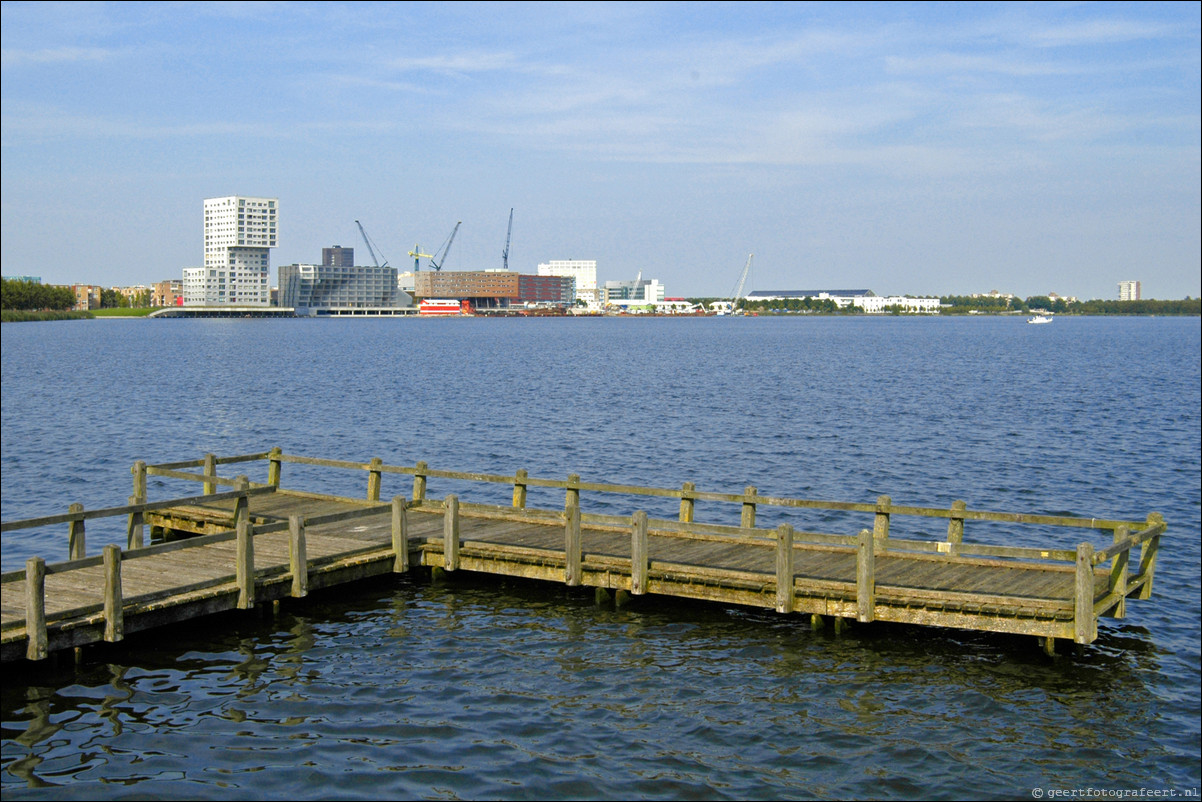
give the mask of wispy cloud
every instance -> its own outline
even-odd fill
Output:
[[[6,48],[0,51],[0,63],[5,68],[15,68],[28,65],[72,64],[84,62],[96,62],[105,61],[119,55],[120,51],[105,48],[64,46],[34,50],[26,50]]]

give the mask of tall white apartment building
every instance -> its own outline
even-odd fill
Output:
[[[596,260],[553,260],[537,266],[537,275],[543,276],[574,277],[576,282],[576,297],[592,307],[598,300],[598,291],[596,277]]]
[[[204,200],[204,268],[185,268],[183,287],[184,305],[268,306],[270,302],[270,275],[269,249],[277,246],[278,199],[246,196],[229,196]]]
[[[1120,281],[1118,285],[1119,291],[1119,300],[1124,301],[1141,300],[1141,282],[1137,281]]]

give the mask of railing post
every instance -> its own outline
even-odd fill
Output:
[[[793,540],[794,528],[789,524],[785,523],[777,527],[776,573],[776,611],[782,613],[788,613],[793,611],[795,601],[794,590],[794,563]]]
[[[579,586],[582,581],[582,550],[581,517],[580,507],[576,504],[570,504],[565,513],[565,583],[569,586]]]
[[[755,528],[756,504],[754,500],[745,500],[742,505],[741,518],[740,526],[743,528]],[[744,492],[745,496],[753,497],[758,494],[757,488],[753,486],[747,486]]]
[[[268,458],[269,462],[268,475],[268,484],[278,489],[280,486],[282,470],[282,450],[278,447],[273,447],[269,453]]]
[[[1139,573],[1144,580],[1136,598],[1142,600],[1150,599],[1151,595],[1156,558],[1159,547],[1160,535],[1156,535],[1144,542],[1141,548],[1140,556]],[[1158,513],[1150,513],[1147,517],[1147,525],[1150,526],[1163,523],[1163,516]]]
[[[883,552],[887,550],[889,534],[891,497],[887,495],[882,495],[877,498],[876,511],[874,519],[873,538],[875,542],[877,551]]]
[[[569,509],[574,506],[579,507],[580,501],[580,490],[579,492],[580,476],[577,474],[571,474],[568,476],[565,493],[565,510]]]
[[[406,499],[402,496],[396,496],[392,498],[391,521],[391,535],[394,554],[393,572],[405,572],[409,570],[409,556],[408,533],[406,509]]]
[[[1126,611],[1126,601],[1129,570],[1130,547],[1120,552],[1113,557],[1110,573],[1110,589],[1120,598],[1112,613],[1115,618],[1124,618]],[[1130,529],[1126,526],[1119,526],[1114,532],[1114,543],[1118,544],[1130,538]]]
[[[446,495],[444,510],[444,570],[449,572],[459,569],[459,536],[460,532],[459,511],[459,500],[456,494]]]
[[[695,489],[695,484],[692,482],[685,482],[682,487],[679,516],[679,521],[687,523],[694,521],[695,500],[690,495]]]
[[[212,476],[216,474],[216,455],[207,452],[204,456],[204,461],[203,474],[206,476]],[[205,481],[203,487],[203,492],[207,495],[216,493],[216,483],[211,481]]]
[[[875,538],[874,534],[865,529],[860,532],[858,542],[856,572],[857,604],[857,619],[862,622],[870,622],[874,620],[875,597]]]
[[[115,545],[109,544],[103,548],[103,561],[105,581],[104,594],[104,618],[105,622],[104,641],[115,642],[123,639],[123,595],[121,571],[121,550]]]
[[[80,559],[86,556],[86,543],[85,523],[82,519],[69,521],[69,560]],[[81,503],[71,503],[68,510],[69,513],[81,513],[85,510]]]
[[[1087,644],[1095,640],[1097,635],[1096,618],[1094,614],[1094,594],[1093,545],[1088,542],[1081,542],[1077,548],[1074,602],[1074,639],[1076,643]]]
[[[380,495],[382,459],[378,458],[373,458],[370,462],[367,495],[367,500],[372,501],[379,501]]]
[[[304,518],[297,514],[289,515],[289,555],[290,571],[292,579],[290,595],[295,598],[307,597],[309,583],[307,557],[307,544]]]
[[[145,461],[140,460],[135,462],[131,469],[133,476],[133,495],[144,500],[147,496],[147,466]]]
[[[964,527],[964,513],[967,506],[964,500],[956,500],[952,504],[948,527],[947,540],[950,545],[949,552],[955,554],[959,552],[959,548],[963,541]]]
[[[144,512],[139,510],[129,513],[127,527],[127,549],[141,549],[144,545]],[[129,502],[130,506],[145,504],[145,497],[129,496]]]
[[[45,562],[39,557],[34,556],[26,560],[26,630],[28,639],[26,657],[30,660],[42,660],[48,655],[48,639],[46,630],[44,585],[45,581]]]
[[[419,503],[425,500],[426,494],[428,464],[424,461],[420,461],[416,463],[413,483],[413,501]]]
[[[515,475],[512,502],[513,507],[519,509],[525,508],[527,500],[527,483],[528,473],[526,469],[518,469]]]
[[[631,575],[631,595],[639,595],[647,593],[649,556],[648,549],[648,517],[646,512],[641,510],[634,513],[632,517],[632,552]]]
[[[250,521],[248,497],[244,495],[237,499],[235,508],[236,550],[236,583],[239,590],[238,609],[252,609],[255,602],[254,552],[253,529]],[[245,476],[238,476],[234,486],[240,491],[249,490],[249,479]]]

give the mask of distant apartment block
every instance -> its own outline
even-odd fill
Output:
[[[322,249],[322,266],[331,267],[354,267],[354,249],[336,245],[334,246]]]
[[[397,270],[393,267],[292,264],[279,266],[279,306],[296,309],[300,313],[321,310],[377,309],[408,306],[408,295],[398,300]]]
[[[1141,281],[1120,281],[1118,285],[1120,301],[1126,301],[1141,300],[1142,296],[1141,291]]]
[[[150,304],[154,307],[174,307],[183,303],[183,288],[181,279],[170,279],[158,282],[153,285]]]
[[[101,308],[101,303],[103,287],[96,285],[85,285],[77,284],[70,286],[76,297],[76,302],[73,308],[76,311],[87,311]]]
[[[538,264],[536,273],[540,276],[562,276],[575,278],[575,286],[576,298],[590,305],[595,304],[598,300],[598,291],[596,275],[596,260],[553,260]]]
[[[204,200],[204,267],[184,269],[183,293],[185,305],[267,306],[270,302],[269,269],[269,249],[277,246],[278,199],[243,196],[229,196]]]

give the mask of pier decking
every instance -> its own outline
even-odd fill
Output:
[[[1096,639],[1099,616],[1124,617],[1128,599],[1149,599],[1164,520],[1153,512],[1142,522],[969,510],[962,501],[946,509],[900,506],[884,495],[871,504],[760,496],[752,486],[739,493],[702,492],[689,483],[678,489],[587,483],[572,475],[567,480],[435,470],[420,462],[411,467],[326,460],[284,454],[278,451],[133,468],[134,492],[125,506],[87,511],[76,505],[62,515],[2,523],[2,532],[66,524],[69,560],[51,565],[36,557],[0,578],[0,657],[5,661],[42,659],[56,652],[218,612],[249,607],[364,578],[421,567],[449,573],[471,571],[591,587],[622,602],[648,593],[773,609],[783,614],[809,614],[810,622],[881,621],[1035,635],[1050,654],[1058,638],[1085,645]],[[1106,546],[1081,541],[1074,549],[977,544],[964,540],[967,521],[989,521],[1019,528],[1027,526],[1085,528],[1104,533]],[[365,472],[367,490],[361,499],[283,488],[283,466],[290,463],[330,471]],[[785,522],[771,529],[756,526],[757,511],[766,507],[856,515],[871,525],[853,533],[804,532]],[[642,496],[679,501],[679,514],[671,520],[651,518],[639,508],[624,516],[581,512],[581,494],[610,501]],[[511,485],[511,505],[474,503],[453,494],[431,499],[426,488],[431,479],[479,487]],[[86,555],[86,521],[119,516],[126,520],[126,549],[106,545],[99,555]],[[908,539],[891,536],[891,521],[901,516],[947,521],[945,539]],[[201,495],[150,502],[146,499],[147,476],[203,483]],[[695,522],[696,503],[739,504],[739,525]],[[266,462],[266,482],[221,476],[218,466]],[[530,487],[563,492],[563,508],[543,509],[526,506]],[[382,482],[393,475],[412,477],[412,494],[380,501]]]

